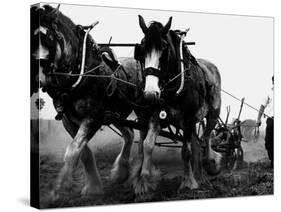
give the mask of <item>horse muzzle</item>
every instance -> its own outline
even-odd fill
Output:
[[[145,99],[149,101],[149,102],[153,102],[153,103],[160,100],[160,92],[154,91],[144,91],[144,95]]]

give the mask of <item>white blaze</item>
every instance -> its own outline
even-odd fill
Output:
[[[41,59],[47,59],[49,55],[49,50],[43,46],[42,45],[40,37],[40,34],[39,36],[39,45],[36,51],[32,54],[34,58],[38,60]],[[44,27],[40,26],[39,28],[34,31],[34,35],[37,35],[39,32],[45,35],[47,34],[47,29]]]
[[[147,75],[145,79],[145,92],[150,93],[154,93],[156,92],[160,94],[160,89],[158,85],[159,82],[159,78],[153,75]],[[151,67],[159,70],[159,62],[161,54],[161,52],[157,51],[154,49],[153,49],[150,54],[147,55],[145,59],[145,68],[149,68]]]
[[[146,56],[145,61],[145,68],[147,68],[151,67],[157,69],[159,68],[159,61],[161,54],[161,52],[157,51],[154,49],[152,49],[151,53]]]

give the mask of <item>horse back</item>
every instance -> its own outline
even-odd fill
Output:
[[[127,81],[136,85],[138,85],[142,79],[141,74],[141,68],[140,63],[133,58],[129,57],[121,57],[123,58],[119,58],[119,60],[121,64],[122,65],[127,79],[126,79]]]

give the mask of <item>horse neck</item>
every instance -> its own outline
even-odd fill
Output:
[[[99,50],[98,47],[93,47],[92,42],[89,42],[89,45],[87,45],[86,51],[85,66],[84,73],[86,73],[90,71],[89,75],[96,76],[107,76],[112,74],[113,72],[102,60],[99,54]],[[74,90],[78,90],[86,88],[85,87],[89,88],[94,86],[95,88],[99,90],[99,92],[104,92],[105,87],[107,86],[110,80],[109,78],[103,77],[105,78],[100,77],[94,78],[96,77],[84,77],[81,82],[79,86]],[[80,69],[76,72],[80,73]],[[81,63],[82,59],[81,57],[80,61]],[[80,64],[80,68],[81,68],[82,64]]]
[[[84,71],[88,71],[94,68],[95,67],[99,66],[102,62],[102,61],[99,56],[98,53],[98,51],[93,49],[92,45],[88,45],[90,46],[87,46],[86,55],[85,65],[86,69],[89,69]],[[81,60],[82,62],[82,57]]]
[[[180,56],[179,45],[179,41],[178,41],[176,36],[173,31],[169,31],[168,35],[167,36],[168,42],[170,45],[168,60],[168,65],[167,63],[168,70],[172,70],[171,76],[174,76],[180,73]]]

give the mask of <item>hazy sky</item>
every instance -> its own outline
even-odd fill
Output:
[[[147,24],[151,21],[155,20],[165,24],[171,15],[173,18],[171,29],[182,29],[190,28],[185,41],[195,41],[197,45],[189,47],[193,55],[197,58],[204,58],[214,63],[220,70],[222,81],[222,88],[239,98],[245,97],[245,101],[258,109],[262,101],[270,91],[274,66],[273,55],[274,51],[273,34],[273,26],[274,22],[273,18],[211,14],[183,12],[159,11],[148,10],[111,8],[88,6],[66,5],[62,4],[60,8],[61,12],[69,17],[77,24],[88,25],[95,21],[101,22],[90,32],[97,43],[106,43],[112,35],[112,43],[139,43],[143,35],[138,23],[138,13],[143,16]],[[240,103],[222,92],[222,113],[221,115],[224,119],[227,105],[231,105],[231,117],[237,116],[239,111]],[[41,113],[41,118],[53,118],[55,114],[52,104],[45,93],[41,95],[47,103]],[[133,48],[129,48],[120,47],[114,49],[117,56],[122,57],[133,56]],[[244,105],[241,118],[248,118],[256,119],[258,113]]]

